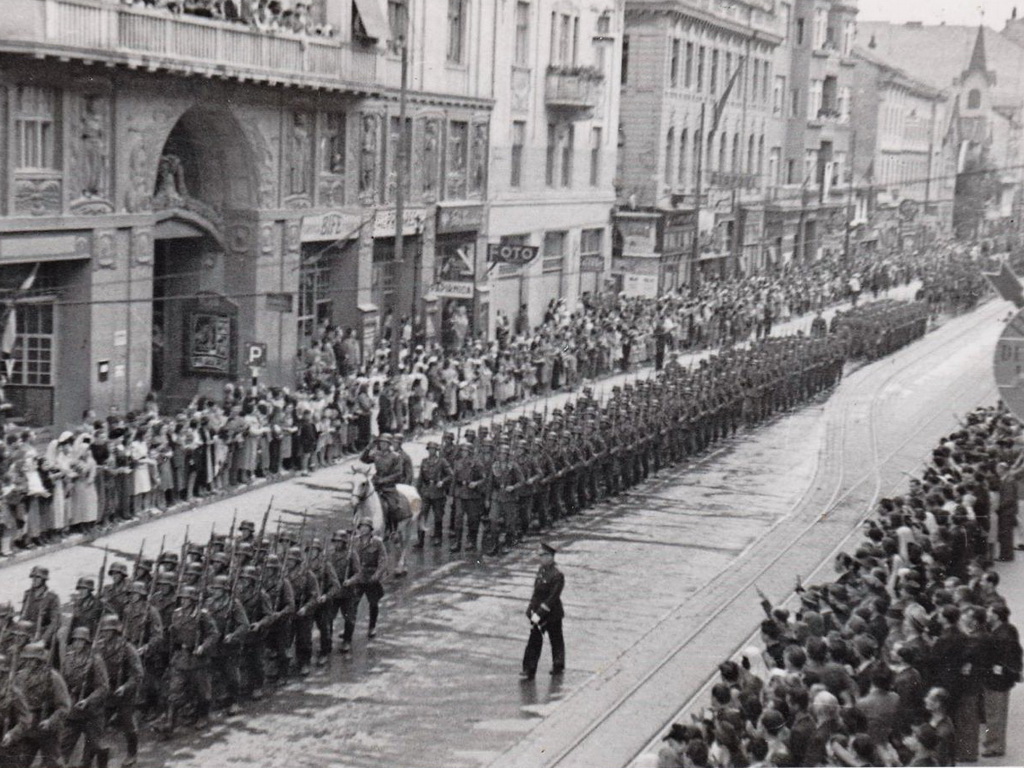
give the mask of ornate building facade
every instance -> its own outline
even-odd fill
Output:
[[[482,0],[449,0],[448,15],[428,12],[428,0],[397,4],[376,0],[321,0],[310,18],[209,18],[117,3],[81,0],[11,0],[0,24],[0,284],[18,297],[8,395],[32,423],[75,422],[86,407],[132,409],[153,390],[172,406],[197,394],[215,394],[229,378],[248,378],[249,344],[266,344],[256,372],[264,383],[293,385],[297,351],[326,322],[353,329],[366,351],[372,349],[386,315],[413,317],[434,333],[444,332],[442,298],[435,289],[444,275],[475,282],[485,241],[492,92],[493,4]],[[407,125],[399,122],[400,38],[408,41]],[[404,254],[395,254],[397,183],[404,184]],[[470,288],[470,312],[486,318],[487,308]]]

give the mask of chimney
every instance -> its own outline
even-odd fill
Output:
[[[1001,34],[1006,38],[1018,45],[1024,47],[1024,19],[1018,17],[1017,7],[1014,7],[1012,11],[1011,16]]]
[[[877,43],[876,38],[874,34],[872,34],[871,38],[868,44],[869,49],[873,50],[877,48]]]

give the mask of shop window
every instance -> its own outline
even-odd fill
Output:
[[[27,303],[18,305],[15,312],[15,343],[11,353],[13,363],[10,384],[28,386],[53,386],[53,367],[55,356],[54,307],[53,303]]]
[[[329,260],[325,254],[317,253],[303,254],[300,267],[298,301],[298,333],[301,344],[305,345],[312,339],[320,323],[332,321],[331,285]]]
[[[394,200],[398,183],[402,183],[402,191],[408,201],[410,193],[412,150],[412,118],[406,118],[404,132],[402,129],[400,117],[391,117],[389,135],[389,168],[388,201]]]
[[[552,231],[545,233],[544,239],[543,260],[542,267],[544,273],[557,273],[563,271],[567,234],[565,231]]]
[[[54,170],[59,169],[56,133],[57,117],[57,93],[52,89],[30,86],[20,86],[16,89],[14,122],[15,142],[15,161],[17,170]]]

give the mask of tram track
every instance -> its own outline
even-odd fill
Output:
[[[773,537],[786,532],[785,544],[768,560],[760,562],[717,602],[695,628],[689,630],[682,640],[617,697],[612,703],[552,756],[545,755],[543,764],[549,766],[583,765],[586,761],[574,759],[600,729],[618,730],[610,723],[627,707],[633,706],[640,693],[664,676],[668,668],[693,649],[713,625],[786,558],[802,549],[810,534],[824,523],[834,523],[831,515],[867,482],[874,481],[866,508],[872,508],[883,488],[883,466],[944,414],[939,411],[922,420],[894,447],[884,453],[877,433],[881,403],[892,385],[915,371],[922,361],[935,355],[938,348],[949,346],[996,319],[1001,309],[997,304],[978,309],[978,317],[951,334],[940,329],[921,340],[914,354],[899,360],[894,370],[885,370],[884,361],[860,369],[844,380],[847,395],[839,403],[832,399],[826,403],[826,409],[839,409],[838,415],[831,413],[829,430],[817,455],[814,475],[800,495],[758,541],[753,542],[737,559],[737,567],[721,571],[686,600],[689,606],[705,603],[724,587],[728,575],[736,583],[734,572],[757,559],[757,552],[768,547]],[[870,465],[848,482],[847,464],[852,464],[850,429],[857,411],[866,412],[867,438],[870,454]],[[621,655],[628,654],[672,617],[666,616]],[[874,386],[866,404],[857,395],[878,376],[883,376]],[[857,513],[855,524],[841,538],[840,545],[848,540],[864,516]],[[684,712],[706,688],[706,681],[682,708]],[[678,715],[678,711],[659,726],[658,733]],[[790,530],[801,520],[808,520],[799,530]],[[816,570],[831,559],[830,555],[817,563]],[[719,659],[728,656],[730,650],[716,652]],[[491,764],[505,766],[511,763],[500,759]],[[827,500],[821,503],[816,500],[828,492]],[[835,477],[832,483],[823,482],[830,476]],[[976,383],[970,381],[966,389],[975,387]],[[965,387],[957,395],[963,396]]]

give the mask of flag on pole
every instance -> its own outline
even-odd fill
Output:
[[[725,106],[742,68],[741,66],[736,68],[729,81],[722,95],[716,103],[714,110],[711,127],[709,133],[714,133],[717,131]]]
[[[0,355],[4,363],[4,372],[9,380],[13,370],[13,361],[12,356],[17,340],[15,309],[18,300],[24,294],[31,290],[37,278],[40,262],[36,262],[20,286],[17,292],[12,295],[4,305],[3,313],[0,317]]]
[[[984,277],[989,281],[1003,299],[1010,301],[1018,308],[1024,307],[1024,290],[1018,277],[1010,267],[1008,263],[1004,260],[1001,265],[999,272],[993,273],[983,272]]]

